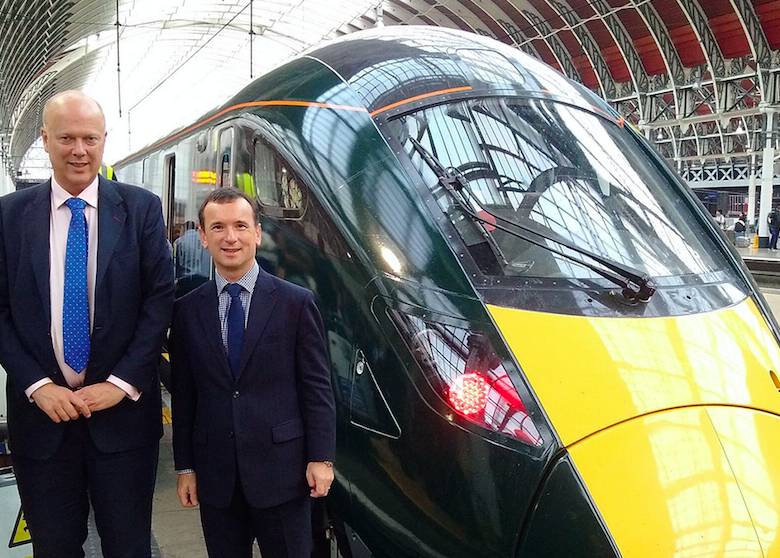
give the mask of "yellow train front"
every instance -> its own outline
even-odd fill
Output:
[[[191,219],[210,182],[247,189],[259,197],[264,215],[259,261],[268,271],[313,288],[325,319],[339,414],[337,480],[328,505],[345,556],[483,558],[640,557],[780,557],[780,355],[777,326],[744,266],[685,184],[630,125],[588,90],[517,50],[473,35],[433,28],[395,28],[356,34],[313,51],[256,81],[225,106],[118,166],[120,176],[142,182],[175,161],[177,178],[160,185],[170,226]]]

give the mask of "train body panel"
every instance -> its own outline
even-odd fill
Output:
[[[780,370],[780,352],[765,319],[750,298],[735,306],[717,311],[678,317],[622,319],[555,315],[489,306],[491,312],[529,381],[534,388],[566,448],[595,433],[638,416],[673,408],[697,405],[735,405],[780,414],[780,399],[770,371]]]
[[[237,186],[261,202],[263,238],[257,257],[264,270],[312,289],[322,313],[329,346],[338,416],[336,482],[329,497],[333,519],[378,557],[535,558],[546,556],[673,556],[700,548],[666,525],[659,545],[671,553],[648,554],[632,539],[643,527],[623,518],[674,465],[654,466],[649,453],[642,454],[644,485],[631,476],[629,442],[650,446],[649,423],[667,413],[707,412],[711,424],[667,447],[677,454],[694,451],[699,436],[728,446],[729,420],[756,423],[750,443],[724,452],[740,462],[730,477],[721,462],[714,483],[729,496],[735,487],[773,491],[779,475],[759,463],[774,463],[777,455],[765,447],[779,410],[768,369],[780,362],[775,325],[750,277],[689,190],[623,119],[594,94],[530,57],[490,40],[450,30],[404,27],[355,34],[310,52],[253,82],[227,104],[116,165],[118,173],[162,196],[181,295],[212,273],[192,225],[208,189]],[[729,548],[770,549],[776,500],[762,509],[766,533],[745,538],[729,519],[714,519]],[[653,493],[658,509],[672,509],[679,493]],[[732,507],[739,524],[760,508],[758,503]],[[729,405],[755,406],[754,415],[717,415]],[[636,488],[635,502],[619,502],[620,483]],[[690,467],[678,474],[694,483],[702,479]],[[710,546],[702,556],[732,556]],[[750,473],[752,467],[765,472],[764,480]],[[645,438],[625,440],[623,431]],[[703,523],[708,510],[696,508]]]
[[[735,557],[740,556],[777,556],[780,524],[776,506],[779,483],[771,468],[779,465],[775,440],[780,433],[780,418],[760,411],[730,407],[699,406],[667,410],[630,420],[576,444],[570,450],[573,460],[592,495],[624,557],[673,556],[683,552],[699,556]]]

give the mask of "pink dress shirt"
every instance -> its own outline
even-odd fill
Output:
[[[51,337],[56,360],[68,385],[75,390],[83,386],[85,375],[74,370],[65,362],[63,336],[63,311],[65,258],[71,213],[65,202],[73,196],[58,184],[52,176],[51,183],[50,241],[50,263]],[[84,212],[88,228],[87,286],[90,322],[90,332],[94,324],[95,285],[97,270],[98,234],[98,177],[77,196],[87,203]],[[131,385],[111,374],[106,380],[126,392],[128,397],[135,401],[140,398],[141,393]],[[43,385],[52,382],[48,377],[32,384],[24,391],[29,398],[34,391]]]

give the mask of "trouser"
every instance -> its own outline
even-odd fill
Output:
[[[778,237],[780,234],[780,227],[770,227],[770,234],[769,249],[777,249]]]
[[[102,453],[93,445],[84,417],[65,424],[65,434],[58,450],[51,458],[39,460],[15,456],[13,462],[25,518],[31,535],[35,558],[84,558],[83,545],[87,537],[87,522],[91,500],[104,558],[151,558],[151,513],[159,447],[157,443],[140,449],[115,453]]]
[[[308,494],[292,501],[268,508],[255,508],[250,506],[244,496],[240,481],[237,478],[236,487],[232,501],[227,508],[217,508],[200,501],[201,520],[209,558],[252,558],[252,542],[256,539],[263,558],[309,558],[311,553],[311,499]]]

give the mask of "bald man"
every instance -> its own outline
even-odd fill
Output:
[[[104,557],[150,557],[151,512],[159,439],[162,433],[157,362],[171,316],[174,289],[172,265],[166,240],[160,201],[156,196],[139,188],[98,177],[106,138],[105,119],[99,104],[82,93],[69,90],[50,99],[44,109],[41,135],[54,172],[48,182],[0,198],[0,362],[7,372],[8,423],[14,468],[27,524],[31,532],[35,558],[82,557],[91,500]]]

